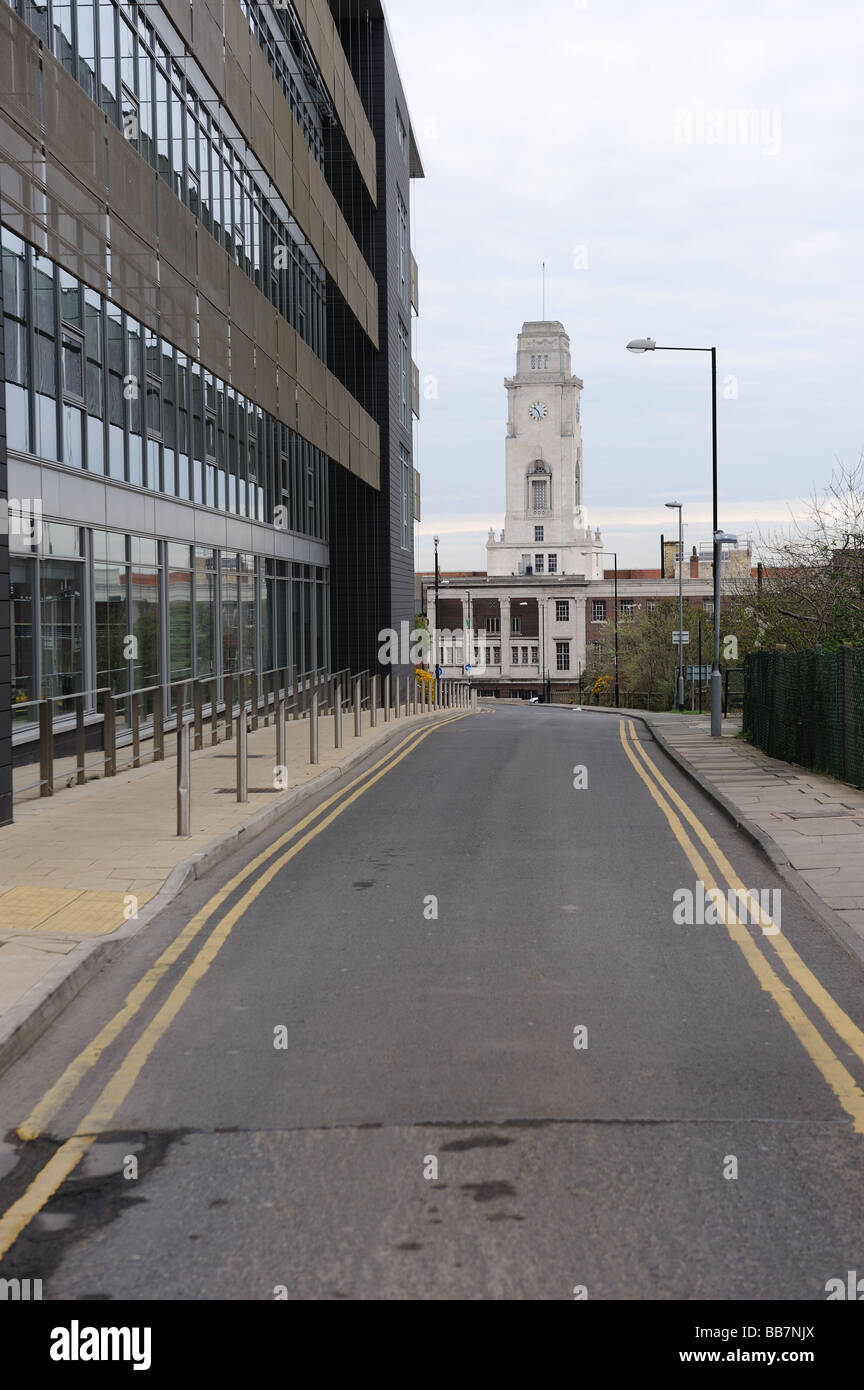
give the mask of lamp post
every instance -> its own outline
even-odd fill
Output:
[[[683,504],[675,502],[665,504],[668,509],[679,509],[679,549],[678,556],[679,578],[679,618],[678,669],[676,706],[680,712],[685,708],[683,648]]]
[[[612,557],[614,562],[614,611],[615,657],[615,707],[620,708],[619,659],[619,611],[618,588],[618,571],[617,552],[595,552],[600,556]]]
[[[717,417],[717,376],[716,347],[705,348],[695,347],[661,346],[649,338],[632,340],[627,346],[628,351],[639,354],[657,350],[689,352],[706,352],[711,354],[712,390],[712,457],[713,535],[714,603],[714,649],[711,682],[711,737],[722,737],[722,684],[720,670],[720,612],[721,602],[720,577],[722,558],[722,534],[719,530],[718,513],[718,440]]]
[[[439,536],[434,536],[435,564],[435,618],[432,639],[432,646],[433,666],[436,683],[439,678],[438,645],[439,617],[439,591],[440,577],[438,548],[439,544]]]
[[[551,685],[545,634],[545,622],[546,602],[545,598],[541,598],[537,601],[540,605],[541,623],[541,679],[545,679],[545,700],[546,704],[551,704]]]

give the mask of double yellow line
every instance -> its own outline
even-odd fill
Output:
[[[776,972],[761,947],[742,924],[721,907],[720,912],[732,940],[738,945],[764,991],[772,997],[781,1013],[853,1121],[854,1132],[864,1135],[864,1092],[799,1005],[793,993]],[[682,823],[684,819],[715,865],[721,879],[744,903],[747,891],[737,872],[695,814],[664,777],[637,738],[633,720],[621,721],[619,727],[621,742],[628,759],[662,813],[695,872],[707,891],[714,889],[726,900],[726,890],[719,884]],[[828,1024],[860,1061],[864,1062],[864,1033],[846,1014],[810,970],[786,938],[779,932],[764,935],[787,971]],[[775,927],[768,913],[761,913],[762,929]]]
[[[218,922],[164,1002],[124,1058],[77,1129],[34,1178],[22,1196],[0,1218],[0,1261],[30,1222],[57,1191],[98,1136],[107,1129],[153,1051],[212,964],[237,922],[286,865],[363,795],[415,750],[431,734],[465,716],[457,715],[408,738],[338,792],[331,796],[236,874],[201,908],[136,984],[117,1013],[69,1065],[16,1132],[22,1140],[35,1140],[110,1046],[136,1016],[149,996],[230,896],[251,879],[253,883]]]

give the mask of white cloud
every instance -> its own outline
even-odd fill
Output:
[[[540,260],[548,262],[547,313],[567,325],[584,392],[585,498],[592,520],[613,525],[621,498],[632,500],[634,517],[657,496],[711,471],[705,360],[670,353],[636,361],[623,350],[630,337],[648,334],[660,342],[718,346],[720,372],[740,377],[740,397],[720,404],[720,469],[724,519],[762,516],[763,497],[802,496],[829,476],[835,457],[856,458],[864,438],[859,407],[862,298],[860,150],[864,124],[857,94],[864,11],[843,1],[731,0],[719,7],[658,3],[546,0],[527,8],[514,0],[442,0],[430,7],[413,0],[388,0],[397,52],[428,175],[415,189],[415,237],[421,277],[420,370],[440,377],[439,400],[423,402],[421,438],[424,508],[470,552],[470,568],[482,568],[487,525],[501,525],[504,493],[504,377],[515,369],[515,338],[524,320],[540,315]],[[773,156],[756,145],[678,145],[673,137],[675,111],[703,107],[768,113],[779,113],[781,140]],[[621,519],[628,564],[653,564],[657,533]],[[588,269],[574,268],[573,247],[588,247]],[[427,117],[437,122],[438,137],[423,139]]]

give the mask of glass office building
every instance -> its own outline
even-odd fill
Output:
[[[342,0],[275,7],[252,0],[162,0],[144,5],[103,0],[0,0],[0,239],[2,246],[0,397],[0,486],[9,517],[0,541],[0,822],[10,816],[9,763],[36,738],[36,701],[50,698],[61,721],[72,695],[116,694],[251,671],[373,668],[379,631],[413,614],[413,423],[420,409],[410,346],[417,276],[410,250],[410,179],[423,175],[380,4]]]

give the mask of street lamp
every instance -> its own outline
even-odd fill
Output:
[[[638,354],[654,351],[706,352],[711,354],[712,384],[712,459],[714,591],[714,649],[711,682],[711,737],[722,737],[722,686],[720,670],[720,627],[719,622],[721,602],[720,579],[722,556],[718,517],[718,441],[717,418],[717,376],[716,347],[705,348],[695,347],[660,346],[650,338],[632,340],[627,346],[628,351]]]
[[[737,545],[738,537],[718,530],[714,536],[714,546],[715,564],[721,572],[720,580],[715,574],[715,596],[721,584],[722,578],[723,546],[728,545]],[[719,651],[720,635],[720,614],[717,608],[715,599],[714,627],[715,631],[715,649]]]
[[[436,682],[439,678],[440,674],[438,660],[439,603],[439,588],[440,578],[438,549],[439,545],[439,536],[434,536],[435,562],[435,620],[432,638],[432,645],[433,665]]]
[[[617,552],[595,552],[600,556],[614,557],[614,597],[615,619],[614,623],[615,643],[615,707],[620,708],[619,659],[619,611],[618,588],[618,571]]]
[[[678,555],[679,577],[679,612],[678,673],[676,706],[680,712],[684,709],[685,699],[684,695],[683,636],[683,504],[676,502],[670,502],[664,505],[670,509],[679,509],[679,550]]]

